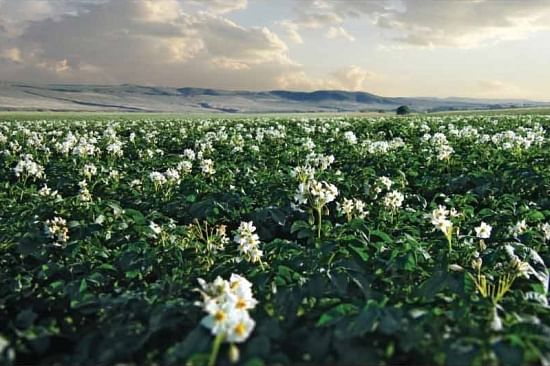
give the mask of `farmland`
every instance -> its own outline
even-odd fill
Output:
[[[550,219],[550,115],[478,115],[409,116],[255,117],[150,117],[25,120],[9,117],[0,118],[0,364],[231,364],[362,364],[513,365],[550,363],[550,314],[548,302]]]

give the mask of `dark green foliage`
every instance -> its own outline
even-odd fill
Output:
[[[84,365],[129,364],[204,365],[214,338],[200,322],[205,313],[199,306],[198,277],[209,281],[238,272],[252,282],[258,306],[250,312],[257,324],[249,340],[239,345],[242,365],[303,364],[372,364],[503,365],[548,364],[550,357],[550,318],[547,287],[550,252],[540,226],[550,220],[550,146],[548,142],[549,117],[539,116],[444,117],[298,119],[182,120],[0,122],[0,149],[9,152],[0,154],[0,364],[53,364]],[[298,185],[290,170],[305,163],[310,152],[336,157],[326,170],[318,169],[316,178],[337,185],[340,205],[344,197],[364,200],[369,215],[348,221],[331,201],[324,212],[321,238],[317,238],[315,223],[303,205],[296,210],[293,196]],[[231,240],[224,250],[209,256],[202,241],[189,238],[189,226],[198,220],[212,227],[226,224],[229,240],[241,221],[253,221],[260,239],[264,265],[233,261],[240,254]],[[471,264],[477,253],[483,260],[483,272],[492,281],[509,265],[510,251],[534,268],[528,278],[518,278],[496,309],[502,328],[494,326],[494,305],[476,291]],[[203,175],[198,157],[178,184],[155,189],[148,174],[177,166],[186,148],[197,151],[209,141],[212,146],[204,149],[204,158],[213,159],[215,175]],[[443,233],[436,231],[427,216],[441,204],[462,214],[455,221],[460,230],[449,253]],[[85,157],[55,148],[71,132],[87,141],[96,137],[101,154]],[[13,173],[24,152],[45,168],[46,178],[21,180]],[[393,213],[384,206],[385,190],[377,191],[378,178],[390,177],[394,188],[406,195],[402,207]],[[66,218],[69,240],[57,246],[44,230],[45,221],[57,217]],[[531,133],[544,138],[528,148],[491,140],[507,130],[524,137]],[[448,160],[439,160],[425,134],[444,133],[454,151]],[[94,163],[99,173],[87,181],[93,201],[83,204],[78,197],[83,166]],[[122,157],[108,155],[109,126],[124,143]],[[494,227],[482,249],[473,229],[483,221]],[[62,196],[59,200],[37,194],[45,182]],[[526,219],[527,230],[513,238],[508,227]],[[229,365],[226,343],[220,352],[219,365]],[[342,135],[352,130],[359,141],[352,145]],[[163,233],[155,236],[150,223],[161,225]],[[381,141],[397,145],[378,152]],[[109,178],[110,170],[119,170],[120,179]],[[305,147],[308,137],[316,146]]]
[[[406,105],[401,105],[403,106],[399,106],[396,110],[396,114],[399,115],[406,115],[411,113],[410,107]]]

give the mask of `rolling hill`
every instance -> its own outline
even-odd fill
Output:
[[[280,90],[264,91],[238,91],[188,87],[178,88],[131,85],[40,84],[7,82],[0,82],[0,110],[15,111],[81,111],[136,112],[182,112],[259,113],[282,112],[336,112],[387,111],[394,110],[401,105],[407,105],[418,112],[435,111],[485,109],[520,107],[550,107],[550,103],[522,100],[475,99],[471,98],[386,97],[364,92],[357,92],[334,90],[322,90],[307,92]]]

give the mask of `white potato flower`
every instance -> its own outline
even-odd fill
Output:
[[[492,227],[484,222],[481,222],[480,226],[479,226],[474,229],[476,233],[476,237],[482,239],[487,239],[490,237],[492,229]]]
[[[243,259],[247,261],[252,263],[261,262],[261,258],[263,255],[263,251],[259,249],[260,239],[259,241],[259,236],[255,233],[256,229],[252,221],[248,222],[241,222],[239,227],[236,232],[233,241],[238,244],[238,250]]]
[[[200,167],[202,172],[207,175],[211,175],[215,174],[214,163],[211,159],[203,159],[200,163]]]
[[[37,178],[44,178],[44,167],[34,161],[32,155],[28,154],[23,156],[23,159],[19,161],[14,169],[15,176],[19,178],[30,178],[28,177]]]
[[[527,230],[527,226],[525,218],[524,220],[518,221],[515,225],[511,226],[509,230],[511,234],[513,237],[517,237],[517,236],[522,234]]]
[[[549,241],[550,239],[550,225],[549,223],[545,223],[541,225],[540,224],[540,228],[543,234],[544,240]]]
[[[346,131],[344,134],[344,138],[349,144],[353,145],[357,143],[357,138],[353,131]]]
[[[202,279],[198,279],[203,300],[200,305],[207,314],[201,321],[201,324],[210,330],[213,336],[223,336],[223,341],[231,343],[242,343],[249,337],[255,326],[254,320],[250,317],[249,310],[253,309],[258,303],[254,297],[252,291],[252,284],[242,276],[236,274],[232,274],[229,280],[224,280],[218,276],[213,282],[208,283]]]
[[[59,246],[63,245],[67,242],[69,238],[67,224],[66,220],[60,217],[55,217],[52,219],[46,221],[45,226],[45,232],[48,236],[56,241],[55,245]]]
[[[383,200],[384,206],[385,206],[391,210],[395,210],[401,207],[404,200],[404,196],[401,192],[394,190],[392,191],[387,193]]]
[[[155,236],[158,236],[160,233],[161,235],[162,230],[161,226],[160,226],[152,221],[150,221],[149,225],[149,229],[152,231]]]

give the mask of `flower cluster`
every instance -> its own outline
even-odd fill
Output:
[[[207,283],[204,279],[199,279],[200,291],[203,299],[200,304],[204,311],[208,314],[202,319],[201,324],[210,330],[213,335],[222,337],[225,342],[236,343],[244,342],[249,336],[254,328],[255,323],[249,314],[249,310],[253,309],[258,303],[254,297],[252,291],[252,284],[245,278],[233,273],[228,281],[218,277],[211,283]]]
[[[300,183],[294,196],[295,201],[299,204],[306,204],[308,203],[315,208],[321,208],[325,205],[335,200],[339,193],[337,188],[335,185],[322,181],[311,180],[305,183]]]
[[[80,188],[78,198],[80,201],[85,203],[87,202],[91,202],[92,200],[92,196],[88,188],[88,184],[86,180],[83,180],[78,183]]]
[[[396,190],[394,190],[389,192],[384,196],[383,201],[384,206],[393,212],[395,211],[402,206],[404,199],[404,195],[400,192]]]
[[[546,241],[550,241],[550,224],[548,223],[543,223],[545,224],[541,224],[540,227],[539,227],[542,232],[544,240]]]
[[[82,173],[87,179],[91,179],[91,177],[96,175],[97,173],[97,168],[94,164],[88,163],[82,169]]]
[[[366,140],[362,142],[361,146],[364,151],[368,154],[373,155],[384,155],[394,150],[396,150],[406,145],[400,137],[397,137],[389,141],[383,140],[374,141],[372,140]]]
[[[238,250],[244,260],[252,263],[261,262],[261,258],[263,255],[263,251],[259,249],[259,243],[260,245],[259,236],[255,232],[256,228],[251,221],[249,222],[241,222],[239,228],[238,228],[234,237],[234,242],[238,244]]]
[[[54,199],[59,200],[61,199],[61,195],[59,194],[57,190],[53,190],[45,184],[40,188],[39,192],[38,190],[38,195],[42,197],[50,198]]]
[[[167,180],[164,174],[160,172],[156,171],[149,173],[149,178],[152,183],[157,191],[167,182]]]
[[[453,224],[448,218],[450,211],[440,204],[438,207],[432,211],[431,218],[431,222],[437,229],[441,231],[447,236],[452,230]]]
[[[339,212],[346,217],[347,221],[349,221],[354,218],[363,218],[369,213],[365,208],[365,203],[361,200],[355,198],[351,199],[344,198],[341,204],[339,202],[337,205]]]
[[[532,146],[540,146],[544,141],[545,130],[540,125],[533,128],[520,127],[517,132],[512,130],[503,131],[495,134],[490,137],[492,143],[496,145],[499,148],[504,150],[517,149],[528,149]]]
[[[329,166],[333,164],[336,158],[332,155],[326,155],[314,153],[311,153],[306,156],[306,165],[312,166],[317,168],[322,171],[327,170]]]
[[[449,160],[454,150],[450,145],[447,139],[446,135],[440,132],[438,132],[433,135],[428,134],[428,133],[423,136],[422,139],[425,142],[429,142],[434,153],[435,153],[438,160]]]
[[[348,144],[355,145],[357,142],[357,138],[353,131],[346,131],[343,135],[344,138]]]
[[[452,207],[450,211],[444,206],[440,205],[435,209],[433,210],[431,216],[430,216],[432,224],[445,235],[446,239],[447,239],[449,252],[451,251],[451,247],[453,231],[454,226],[450,218],[455,218],[461,215]]]
[[[393,182],[390,178],[385,176],[380,176],[377,180],[374,188],[375,198],[384,190],[385,190],[389,191],[391,188],[393,184]]]
[[[511,235],[515,238],[522,234],[526,231],[528,227],[527,228],[526,220],[523,220],[519,221],[514,225],[508,228]]]
[[[34,161],[32,155],[27,154],[23,156],[23,159],[18,162],[14,169],[14,172],[16,177],[25,179],[30,177],[37,178],[44,178],[44,168],[39,164]]]
[[[200,161],[200,167],[203,174],[207,175],[211,175],[215,174],[214,163],[211,159],[204,159]]]
[[[55,217],[52,219],[46,221],[45,226],[45,232],[47,236],[56,241],[55,245],[60,246],[66,243],[69,238],[67,225],[66,220],[60,217]]]
[[[315,171],[315,169],[307,165],[303,166],[298,166],[292,169],[291,174],[292,177],[297,179],[300,183],[305,183],[309,181],[314,179]]]

